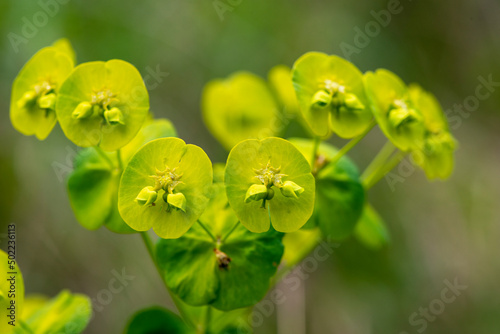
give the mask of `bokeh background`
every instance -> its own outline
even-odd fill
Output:
[[[362,30],[374,18],[371,12],[386,9],[391,1],[257,0],[220,0],[232,9],[219,15],[212,0],[184,1],[62,0],[47,21],[15,48],[9,38],[13,34],[23,36],[23,26],[51,1],[0,0],[0,235],[3,249],[8,223],[17,223],[18,259],[25,277],[26,291],[54,296],[63,288],[84,293],[95,299],[100,290],[106,289],[113,270],[124,271],[136,278],[107,305],[100,305],[86,333],[120,333],[131,314],[148,305],[172,305],[138,235],[116,235],[104,229],[92,232],[81,227],[72,214],[63,182],[53,166],[66,166],[62,173],[69,171],[76,147],[66,139],[58,126],[45,142],[16,133],[8,117],[11,85],[20,68],[37,50],[61,37],[69,38],[77,52],[79,62],[120,58],[133,63],[144,76],[156,68],[168,73],[150,93],[152,111],[156,117],[171,118],[183,140],[204,147],[213,162],[224,162],[227,154],[204,127],[200,112],[200,95],[204,84],[213,78],[224,77],[237,70],[248,70],[264,77],[275,64],[291,65],[303,53],[314,50],[343,56],[341,42],[355,46],[356,27]],[[452,130],[460,144],[453,176],[446,182],[428,182],[421,171],[411,171],[393,189],[383,180],[369,192],[370,200],[384,218],[391,233],[391,244],[380,251],[368,250],[352,239],[346,241],[306,279],[296,291],[288,291],[288,302],[267,317],[255,333],[411,334],[424,327],[410,324],[409,315],[441,298],[445,280],[458,282],[468,287],[434,319],[428,321],[425,333],[491,334],[500,332],[500,176],[500,90],[498,86]],[[465,0],[417,1],[403,0],[399,12],[350,58],[363,71],[384,67],[396,72],[407,82],[417,82],[436,94],[446,110],[473,100],[480,76],[500,82],[500,3],[496,0]],[[349,154],[363,169],[383,144],[385,139],[376,129]]]

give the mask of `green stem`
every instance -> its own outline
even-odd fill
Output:
[[[208,304],[207,308],[204,321],[204,325],[205,333],[208,333],[209,325],[211,320],[211,316],[212,312],[210,304],[209,306]]]
[[[152,241],[147,231],[140,233],[143,241],[154,264],[167,291],[171,297],[172,300],[177,309],[178,309],[179,313],[186,323],[193,327],[195,327],[193,323],[184,310],[179,299],[174,295],[166,283],[163,273],[156,259],[155,250],[155,246]]]
[[[391,158],[387,163],[377,170],[368,178],[363,182],[365,186],[366,191],[367,190],[371,188],[377,183],[389,172],[398,165],[401,161],[401,160],[409,153],[400,151]]]
[[[314,139],[313,147],[313,151],[311,163],[311,167],[313,170],[316,162],[319,147],[320,143],[321,140],[319,136],[315,136]]]
[[[95,149],[101,157],[103,157],[111,167],[113,170],[115,167],[115,166],[109,157],[100,147],[96,146],[94,146]]]
[[[198,223],[205,231],[211,238],[213,241],[217,243],[217,239],[214,236],[203,223],[200,222],[202,221],[197,220]]]
[[[391,141],[387,141],[372,161],[364,171],[361,177],[362,180],[366,180],[368,177],[370,175],[382,165],[386,163],[386,162],[396,149],[396,148],[392,143]]]
[[[25,331],[30,334],[34,334],[33,330],[23,321],[22,320],[18,320],[18,322],[21,328]]]
[[[376,124],[376,120],[373,120],[368,127],[363,133],[356,137],[352,139],[345,145],[340,149],[330,162],[331,163],[335,164],[337,162],[346,154],[357,144],[371,131]]]
[[[240,221],[238,221],[226,235],[221,239],[221,243],[225,242],[226,239],[230,236],[240,223]]]
[[[121,156],[121,152],[119,148],[116,152],[117,154],[117,158],[120,170],[124,171],[124,166],[123,161]]]

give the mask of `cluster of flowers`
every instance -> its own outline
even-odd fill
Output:
[[[90,230],[104,226],[117,233],[145,232],[152,228],[161,239],[156,247],[157,266],[170,274],[164,278],[169,288],[189,304],[213,306],[224,311],[253,305],[264,296],[283,254],[283,233],[292,233],[302,228],[318,226],[325,236],[341,239],[351,234],[362,216],[373,222],[377,214],[365,203],[365,187],[355,166],[340,151],[320,141],[333,134],[356,141],[377,124],[392,144],[402,152],[410,154],[430,179],[449,177],[453,168],[453,155],[456,145],[441,107],[433,95],[414,84],[408,86],[392,72],[382,69],[363,74],[351,63],[337,56],[314,52],[308,53],[299,58],[291,69],[281,65],[270,70],[269,83],[250,73],[239,72],[224,80],[213,80],[204,88],[202,106],[205,122],[216,138],[230,151],[226,164],[213,166],[203,149],[177,138],[171,122],[149,118],[149,95],[140,74],[134,66],[122,60],[88,62],[75,66],[75,54],[68,41],[62,40],[37,52],[21,70],[13,85],[10,113],[13,126],[21,133],[44,140],[58,122],[67,138],[84,149],[78,154],[73,171],[68,180],[69,200],[80,223]],[[291,114],[315,140],[278,138],[289,123]],[[239,295],[229,292],[244,278],[257,282]]]

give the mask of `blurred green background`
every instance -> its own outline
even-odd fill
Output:
[[[21,67],[37,50],[61,37],[69,38],[77,52],[78,62],[121,58],[134,64],[144,76],[155,70],[168,73],[150,92],[151,108],[156,117],[166,117],[172,120],[182,138],[205,149],[213,162],[224,162],[227,154],[204,127],[200,112],[200,95],[205,82],[217,77],[224,77],[237,70],[248,70],[264,77],[272,66],[282,63],[291,66],[298,57],[309,50],[342,55],[341,42],[356,46],[356,27],[362,30],[375,18],[372,13],[387,9],[388,1],[262,0],[220,0],[231,9],[219,15],[212,0],[184,1],[102,1],[60,0],[55,8],[52,1],[1,0],[0,5],[0,181],[0,235],[3,250],[8,223],[17,223],[18,259],[24,274],[27,292],[54,295],[63,288],[84,293],[96,300],[95,315],[86,333],[121,333],[130,314],[152,304],[170,306],[170,301],[138,235],[116,235],[104,229],[92,232],[80,227],[71,211],[62,178],[69,169],[77,148],[66,139],[58,126],[45,142],[18,134],[9,123],[10,86]],[[420,308],[437,307],[446,281],[456,281],[468,287],[437,316],[426,322],[425,333],[491,334],[500,332],[500,241],[500,111],[500,91],[498,86],[467,114],[460,115],[453,132],[460,144],[453,176],[446,182],[427,182],[422,171],[400,170],[405,179],[393,189],[383,180],[369,192],[369,198],[387,222],[392,238],[390,246],[380,251],[370,251],[353,240],[346,241],[293,291],[287,291],[288,301],[264,320],[255,333],[294,333],[391,334],[416,333],[425,326],[410,324],[409,317]],[[445,109],[471,102],[481,77],[500,82],[500,3],[496,0],[467,0],[415,1],[405,0],[400,3],[401,12],[392,16],[390,22],[371,37],[350,58],[363,71],[384,67],[394,71],[407,82],[415,81],[436,94]],[[351,152],[353,158],[363,169],[386,140],[376,129]],[[98,292],[107,287],[114,270],[121,271],[136,278],[105,305],[97,300]],[[21,44],[12,45],[12,34],[22,36],[26,36]],[[26,22],[39,24],[26,34]]]

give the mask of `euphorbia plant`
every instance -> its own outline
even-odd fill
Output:
[[[77,219],[83,227],[93,230],[104,226],[114,232],[140,234],[165,285],[180,313],[180,317],[163,308],[153,307],[138,311],[126,325],[125,333],[228,333],[239,331],[251,332],[247,322],[253,306],[295,265],[307,256],[321,239],[340,241],[352,236],[368,247],[379,249],[390,240],[383,220],[366,200],[365,193],[407,154],[411,154],[430,179],[448,177],[452,171],[455,143],[436,97],[414,84],[408,86],[392,72],[381,69],[363,74],[351,63],[337,56],[311,52],[299,58],[292,69],[280,64],[270,71],[268,82],[251,73],[241,72],[207,83],[202,96],[203,117],[210,131],[229,152],[226,163],[213,165],[203,149],[179,139],[170,121],[149,118],[149,96],[139,72],[130,63],[120,60],[84,63],[73,68],[74,52],[63,40],[37,53],[21,71],[13,86],[11,116],[14,127],[26,135],[36,134],[43,141],[58,120],[67,138],[81,147],[67,184],[70,202]],[[375,125],[379,125],[389,141],[362,174],[346,155]],[[66,321],[72,307],[57,317],[46,316],[61,303],[82,297],[64,293],[48,306],[36,310],[16,333],[45,333],[44,329]],[[323,141],[333,134],[352,140],[339,149]],[[286,139],[288,123],[302,127],[306,136]],[[81,313],[75,333],[82,331],[91,313]]]

